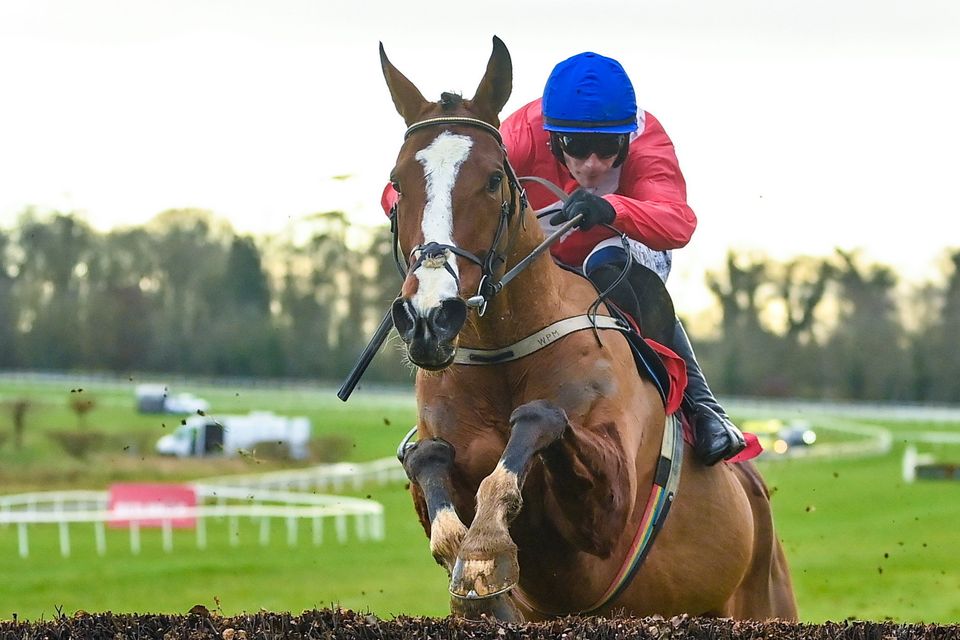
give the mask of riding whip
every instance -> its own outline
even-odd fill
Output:
[[[358,360],[337,393],[338,398],[346,402],[375,355],[385,341],[393,325],[392,312],[388,310],[370,341],[361,354]]]

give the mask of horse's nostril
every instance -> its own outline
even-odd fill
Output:
[[[432,311],[430,319],[438,338],[443,341],[452,341],[459,332],[465,322],[467,315],[467,307],[464,301],[459,298],[449,298],[442,301],[439,308]]]
[[[409,342],[412,338],[414,333],[416,322],[414,312],[411,304],[409,300],[402,298],[397,298],[392,305],[392,316],[395,328],[400,336],[405,342]]]

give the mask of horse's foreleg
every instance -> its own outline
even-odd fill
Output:
[[[453,569],[462,541],[467,530],[456,513],[452,500],[451,475],[454,459],[454,448],[443,439],[431,439],[418,442],[404,456],[403,465],[407,475],[421,493],[423,502],[417,505],[422,519],[429,535],[431,552],[436,561],[450,573]]]
[[[508,527],[522,506],[521,491],[524,480],[535,455],[559,440],[569,424],[563,410],[545,401],[535,401],[517,408],[511,416],[511,434],[496,469],[481,482],[477,494],[476,515],[462,543],[451,579],[451,593],[456,597],[471,601],[501,597],[518,583],[519,575],[516,545],[510,537]]]

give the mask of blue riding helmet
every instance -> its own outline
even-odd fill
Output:
[[[637,131],[637,104],[633,86],[622,65],[615,60],[592,52],[585,52],[573,56],[557,64],[549,76],[543,93],[542,108],[545,129],[552,132],[575,133],[606,133],[621,134]]]

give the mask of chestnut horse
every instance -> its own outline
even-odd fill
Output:
[[[522,352],[523,340],[558,321],[583,316],[597,295],[589,281],[556,265],[547,253],[541,253],[506,287],[499,279],[545,240],[506,159],[497,129],[499,114],[512,90],[512,66],[506,47],[497,38],[484,76],[471,100],[447,93],[432,103],[380,53],[384,75],[396,108],[409,127],[390,180],[400,196],[393,214],[398,251],[409,258],[403,289],[391,312],[410,361],[417,366],[418,440],[403,457],[416,510],[429,538],[431,553],[450,575],[451,610],[471,618],[486,614],[509,620],[536,619],[574,613],[687,614],[762,619],[796,619],[796,608],[785,557],[774,531],[767,489],[752,463],[699,465],[686,447],[677,498],[654,545],[633,578],[605,599],[628,559],[648,501],[665,428],[665,407],[654,384],[639,375],[629,346],[620,331],[584,330],[534,337],[542,348],[520,358],[495,357],[485,365],[463,364],[457,353],[505,353],[505,345]]]

